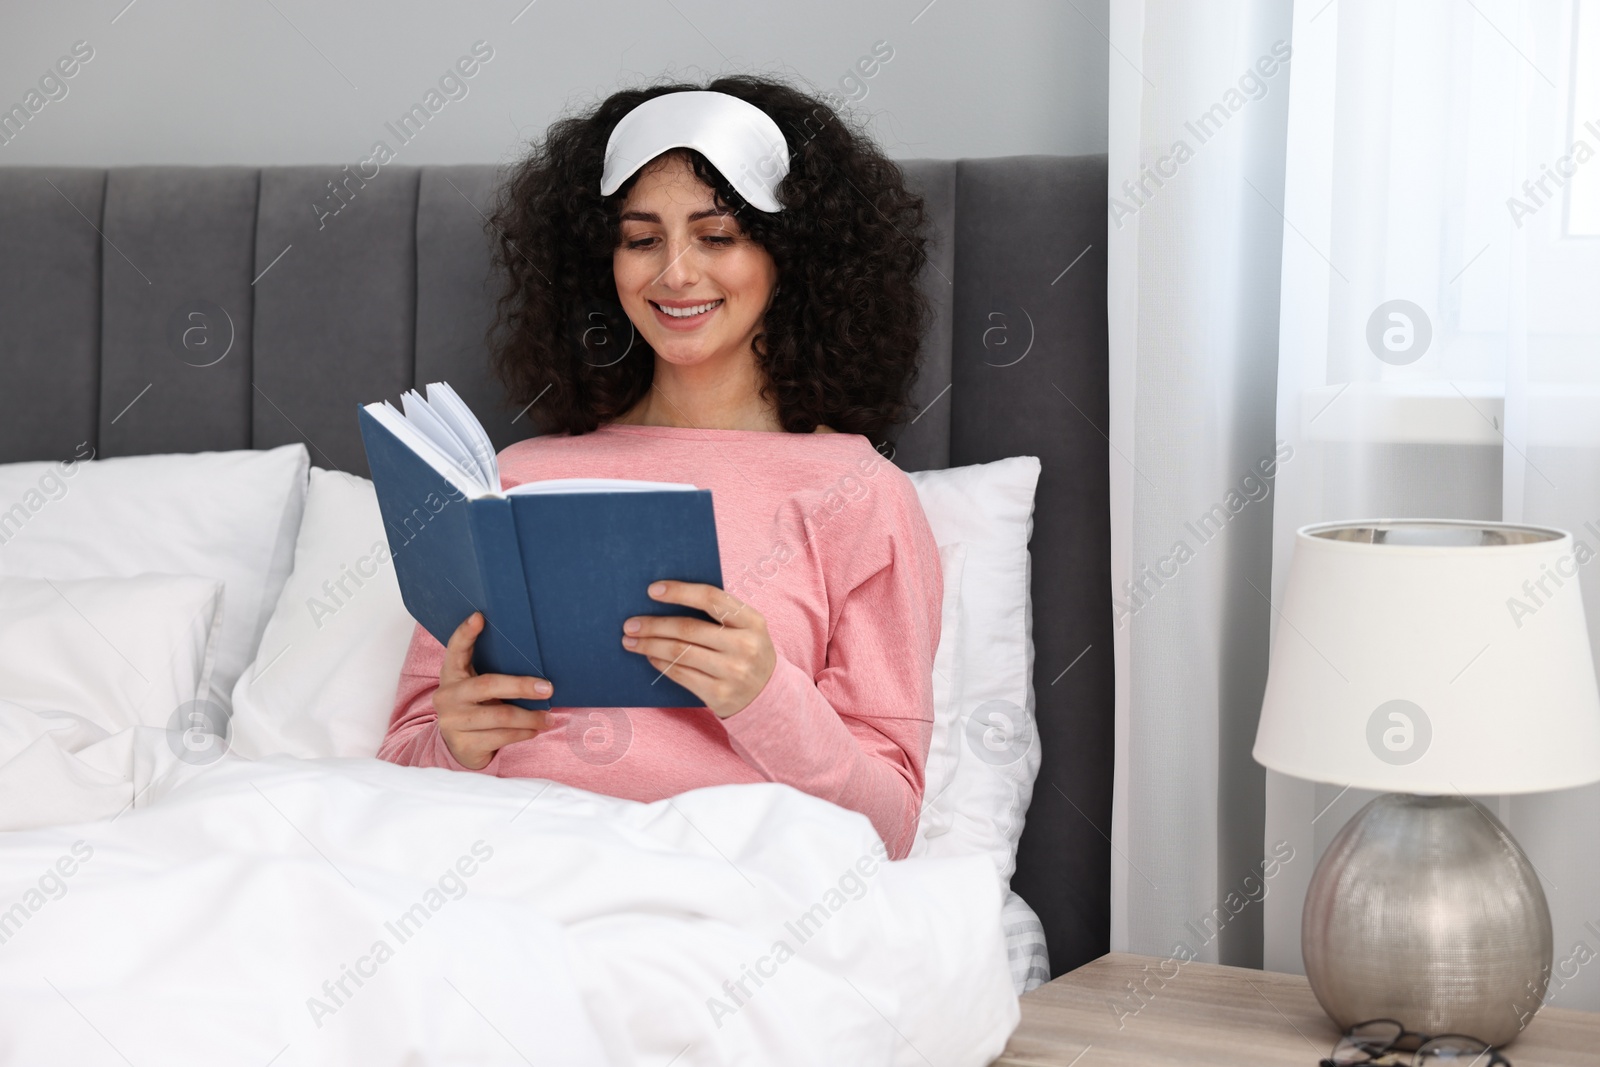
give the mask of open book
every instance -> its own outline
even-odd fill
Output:
[[[473,663],[477,672],[531,675],[551,680],[552,700],[515,700],[519,706],[668,707],[700,706],[704,702],[621,645],[623,620],[634,615],[688,615],[705,618],[701,611],[651,600],[646,587],[660,578],[722,585],[711,492],[688,484],[594,478],[569,478],[525,483],[502,491],[496,453],[480,422],[448,384],[431,383],[424,396],[408,390],[399,411],[386,401],[359,408],[361,431],[403,600],[409,612],[442,645],[472,611],[483,611],[487,625],[475,644]]]

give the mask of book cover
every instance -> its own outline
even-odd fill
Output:
[[[515,700],[522,707],[699,707],[704,702],[621,644],[623,621],[634,615],[706,615],[694,609],[655,601],[645,591],[653,580],[672,579],[722,586],[722,579],[711,492],[703,489],[544,492],[540,482],[501,493],[498,483],[473,496],[458,467],[449,478],[415,448],[364,406],[359,412],[361,430],[396,573],[407,610],[442,645],[472,611],[483,611],[487,623],[474,648],[473,665],[478,672],[529,675],[550,679],[554,695],[546,701]]]

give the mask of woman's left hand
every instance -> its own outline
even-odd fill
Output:
[[[727,718],[744,709],[761,692],[776,666],[776,656],[763,615],[723,590],[709,584],[662,580],[648,587],[652,599],[700,609],[717,622],[684,616],[634,616],[624,621],[623,647],[646,656],[657,670],[695,694],[720,718]]]

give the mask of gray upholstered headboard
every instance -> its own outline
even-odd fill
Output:
[[[339,168],[0,168],[0,462],[69,457],[87,440],[100,456],[267,447],[304,440],[316,465],[366,473],[354,406],[436,379],[456,384],[502,448],[528,431],[500,399],[486,371],[484,337],[491,313],[484,218],[495,174],[489,166],[386,168],[362,185],[351,179],[334,201],[328,184]],[[895,462],[910,470],[970,464],[1021,454],[1038,455],[1043,463],[1032,544],[1035,671],[1042,763],[1012,885],[1042,917],[1056,974],[1108,949],[1113,718],[1109,569],[1104,157],[1037,156],[902,164],[929,202],[936,229],[935,258],[923,281],[937,309],[917,398],[924,411],[901,432]],[[210,315],[209,360],[171,340],[195,308]]]

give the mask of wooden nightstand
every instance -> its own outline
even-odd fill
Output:
[[[1023,996],[1021,1022],[994,1067],[1250,1067],[1314,1067],[1340,1036],[1301,976],[1127,954],[1113,952]],[[1600,1014],[1545,1007],[1516,1040],[1501,1051],[1517,1067],[1593,1067],[1600,1062]],[[1129,991],[1129,982],[1143,989],[1142,1003]]]

